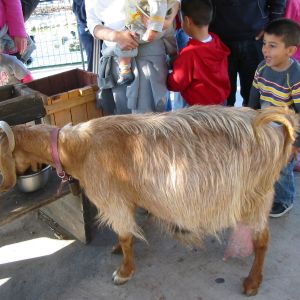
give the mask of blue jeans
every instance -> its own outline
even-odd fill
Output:
[[[176,31],[176,39],[178,50],[179,51],[186,46],[189,40],[189,36],[184,32],[182,28],[181,28]]]
[[[295,159],[292,159],[292,161],[288,163],[288,165],[284,167],[281,171],[279,180],[275,183],[275,190],[274,203],[280,203],[286,207],[288,207],[292,204],[293,204],[295,196],[295,182],[294,175],[293,171],[295,163]]]
[[[94,39],[90,32],[89,32],[87,28],[84,24],[78,23],[78,27],[79,37],[83,47],[86,53],[87,59],[87,71],[88,71],[92,72],[93,66],[93,49]]]
[[[179,51],[181,51],[187,44],[189,40],[189,36],[184,32],[182,28],[181,28],[176,31],[176,39],[178,50]],[[187,104],[179,92],[174,92],[174,99],[172,107],[172,110],[175,110],[183,108],[187,106]]]
[[[188,106],[187,102],[185,100],[181,95],[180,92],[175,92],[174,95],[173,110],[175,110],[183,108]]]

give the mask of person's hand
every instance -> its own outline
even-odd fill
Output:
[[[145,33],[142,38],[143,41],[152,42],[154,40],[158,33],[157,31],[151,29],[147,29]]]
[[[134,33],[133,33],[129,31],[119,31],[117,33],[114,41],[117,42],[121,50],[130,50],[134,49],[138,47],[138,43],[136,40]]]
[[[27,38],[25,37],[20,37],[16,36],[12,39],[14,39],[14,42],[17,49],[20,54],[22,55],[27,47]]]
[[[291,162],[294,157],[297,161],[297,159],[299,148],[295,146],[292,146],[292,153],[290,159]]]
[[[263,36],[264,35],[264,31],[261,31],[255,38],[256,40],[260,40]]]

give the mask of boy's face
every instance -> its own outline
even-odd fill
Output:
[[[269,34],[265,33],[264,35],[262,51],[265,59],[266,65],[272,68],[273,70],[278,71],[282,71],[288,68],[290,64],[289,58],[294,54],[297,48],[298,47],[292,46],[286,46],[282,38],[273,34]]]
[[[182,28],[186,34],[190,36],[191,34],[191,22],[189,18],[190,17],[185,16],[182,14],[181,13],[182,27]]]

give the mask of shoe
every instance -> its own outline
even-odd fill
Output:
[[[270,217],[277,218],[282,216],[292,209],[293,205],[292,203],[290,206],[286,207],[283,204],[279,203],[273,203],[273,205],[271,211],[269,215]]]
[[[117,81],[117,85],[127,85],[131,83],[134,79],[134,76],[132,72],[130,70],[130,72],[122,74],[119,74],[119,77]]]

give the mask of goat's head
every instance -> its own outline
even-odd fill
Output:
[[[16,173],[15,160],[12,153],[13,153],[15,146],[15,141],[13,132],[9,125],[5,121],[0,121],[0,173],[2,177],[2,182],[0,182],[0,192],[7,191],[16,184]]]

